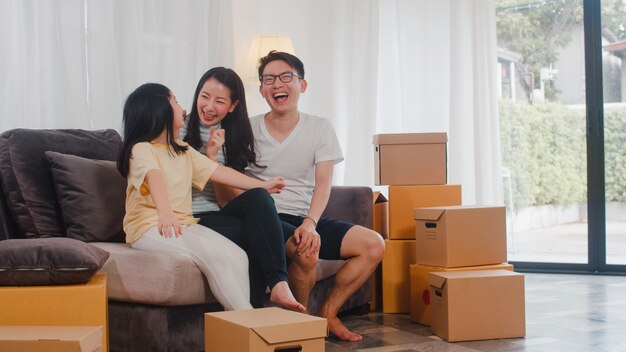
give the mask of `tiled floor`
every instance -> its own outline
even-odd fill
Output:
[[[626,276],[563,275],[551,274],[526,274],[525,278],[526,290],[526,337],[519,339],[508,339],[466,342],[448,343],[431,334],[429,327],[410,322],[409,316],[405,314],[393,314],[371,313],[367,315],[343,317],[343,320],[348,327],[364,335],[364,340],[358,343],[348,343],[329,338],[326,343],[326,352],[342,351],[385,352],[390,351],[459,352],[482,351],[486,352],[509,351],[547,352],[560,351],[626,352]]]

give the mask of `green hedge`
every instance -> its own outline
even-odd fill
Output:
[[[605,191],[606,200],[612,202],[626,203],[626,108],[621,108],[617,109],[606,109],[605,114],[605,168],[606,172],[605,179],[606,186]]]
[[[581,109],[571,109],[559,103],[547,103],[531,105],[504,100],[500,100],[500,122],[502,165],[510,170],[513,202],[515,209],[529,206],[553,204],[558,205],[566,205],[586,202],[586,174],[585,111]],[[626,202],[626,108],[606,110],[605,115],[606,201]],[[505,197],[508,198],[509,184],[505,179]]]

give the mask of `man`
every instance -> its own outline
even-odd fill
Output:
[[[272,110],[264,115],[254,116],[251,120],[260,167],[252,166],[248,173],[263,180],[276,176],[285,177],[287,187],[279,194],[273,195],[286,238],[286,252],[291,260],[289,266],[289,283],[297,300],[307,307],[309,295],[315,283],[315,266],[318,257],[324,259],[349,259],[336,275],[335,282],[320,308],[319,315],[327,319],[330,332],[342,340],[359,341],[362,336],[347,329],[337,317],[337,313],[346,300],[360,288],[370,276],[382,258],[384,251],[384,243],[381,236],[370,229],[340,221],[321,217],[329,199],[334,164],[343,161],[342,153],[335,133],[329,121],[298,111],[299,94],[306,92],[307,83],[304,79],[304,65],[298,58],[288,53],[272,51],[260,60],[259,75],[261,81],[260,92]]]

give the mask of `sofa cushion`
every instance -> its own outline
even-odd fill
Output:
[[[19,286],[76,284],[87,282],[103,265],[109,256],[108,252],[84,242],[67,238],[43,238],[39,239],[12,239],[0,241],[0,285]]]
[[[68,237],[88,242],[124,242],[124,233],[122,228],[125,209],[125,199],[126,181],[117,170],[116,162],[105,160],[95,160],[50,151],[46,151],[45,155],[49,162],[53,177],[58,202],[60,206],[67,236]]]
[[[53,151],[81,156],[86,158],[104,160],[116,160],[121,142],[121,138],[117,132],[113,130],[93,131],[75,130],[39,130],[16,129],[3,132],[0,136],[0,178],[6,198],[8,208],[18,226],[25,237],[40,237],[65,236],[64,225],[56,198],[51,173],[44,155],[44,151]]]
[[[151,252],[134,249],[125,244],[117,243],[91,242],[96,246],[109,252],[111,256],[100,271],[107,273],[108,298],[115,301],[130,302],[167,306],[174,306],[213,303],[218,302],[211,292],[207,282],[202,273],[190,257],[166,252]]]
[[[110,253],[110,257],[100,271],[107,273],[108,298],[115,301],[132,302],[156,305],[171,306],[215,303],[217,301],[211,292],[207,282],[202,273],[191,258],[183,255],[178,255],[167,252],[151,252],[134,249],[125,244],[118,243],[92,242],[91,244],[105,250]],[[316,281],[321,281],[336,274],[336,273],[346,261],[340,260],[318,260]]]

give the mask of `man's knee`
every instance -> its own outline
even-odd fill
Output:
[[[318,255],[310,255],[308,256],[295,254],[290,257],[291,265],[297,266],[300,270],[305,271],[310,271],[315,269],[318,261]]]
[[[372,231],[371,240],[371,244],[370,242],[368,253],[369,251],[369,256],[371,260],[378,263],[382,261],[385,249],[385,244],[383,238],[377,233]]]
[[[342,256],[347,257],[362,256],[369,262],[377,263],[381,262],[384,254],[385,244],[381,235],[367,228],[359,226],[354,226],[346,235],[346,237],[342,243]]]

